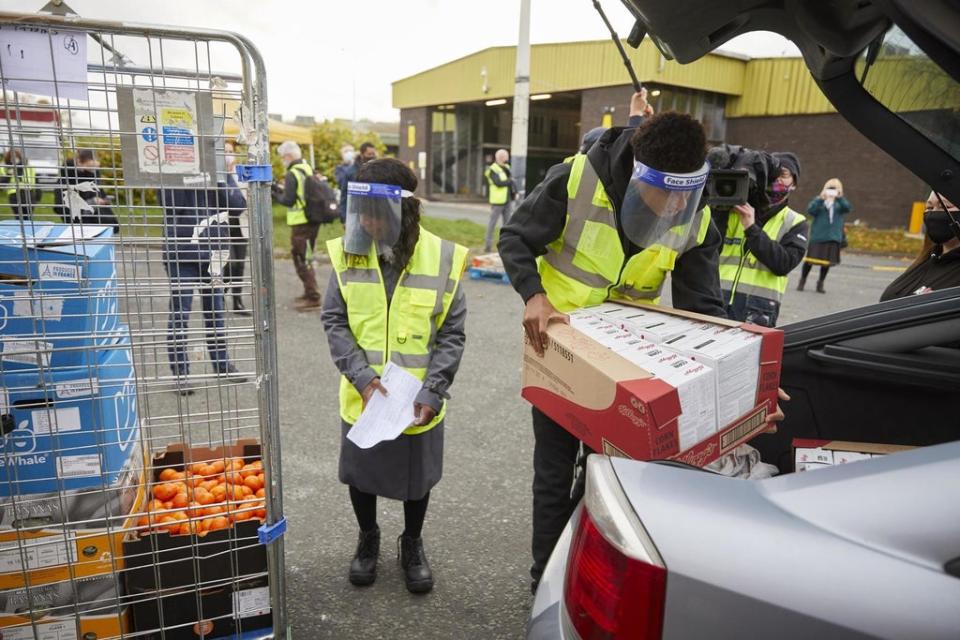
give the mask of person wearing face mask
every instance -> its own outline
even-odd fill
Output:
[[[948,288],[960,286],[960,209],[946,198],[935,192],[931,192],[927,200],[924,216],[925,234],[924,246],[919,257],[910,267],[887,287],[880,298],[881,302],[913,295],[923,294]]]
[[[361,166],[368,162],[377,159],[378,155],[374,144],[368,141],[361,144],[359,154],[355,152],[351,145],[345,145],[341,150],[343,164],[337,167],[335,175],[340,191],[340,214],[341,222],[345,224],[347,199],[347,186],[350,181],[354,181]]]
[[[769,155],[779,166],[779,174],[767,188],[768,206],[758,211],[749,203],[738,205],[731,210],[724,224],[722,215],[717,223],[724,231],[724,242],[720,257],[720,277],[727,313],[731,319],[769,327],[776,325],[783,296],[787,287],[787,276],[801,261],[807,248],[808,223],[803,215],[792,210],[788,205],[788,197],[798,184],[801,164],[795,154],[784,152]]]
[[[462,355],[465,341],[466,301],[460,282],[466,266],[467,248],[437,237],[420,226],[421,203],[414,195],[418,178],[399,160],[389,158],[365,163],[348,186],[347,215],[344,236],[327,242],[332,268],[321,315],[332,358],[341,374],[340,392],[341,444],[338,478],[349,487],[350,498],[360,530],[356,552],[350,564],[349,581],[359,587],[375,582],[380,545],[380,529],[377,523],[377,496],[403,501],[404,530],[398,540],[400,564],[408,591],[422,594],[433,588],[433,575],[424,552],[422,530],[431,490],[442,476],[445,404]],[[374,393],[389,394],[379,378],[387,362],[400,367],[423,382],[412,407],[414,420],[399,437],[363,449],[346,437]]]
[[[810,240],[810,245],[805,258],[797,291],[803,291],[809,274],[814,265],[820,266],[819,278],[816,285],[816,292],[825,293],[824,282],[830,267],[840,263],[840,257],[844,233],[844,218],[851,210],[851,205],[843,196],[843,186],[839,179],[832,178],[827,180],[819,197],[812,200],[808,206],[807,212],[813,219]]]

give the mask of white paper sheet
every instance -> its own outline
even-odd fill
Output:
[[[385,396],[379,392],[375,392],[357,421],[347,434],[347,438],[361,448],[369,448],[381,442],[395,439],[412,424],[415,418],[414,409],[414,401],[422,386],[422,382],[408,372],[392,363],[387,363],[381,376],[381,383],[387,390],[389,395]]]
[[[9,24],[0,26],[0,60],[3,66],[5,89],[52,97],[87,100],[87,53],[86,36],[83,32],[67,31],[22,25]]]

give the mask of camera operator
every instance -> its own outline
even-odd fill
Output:
[[[787,286],[787,274],[802,261],[808,242],[808,224],[804,216],[790,209],[787,200],[799,181],[800,163],[796,156],[789,152],[771,154],[741,149],[737,164],[749,166],[751,184],[747,202],[725,210],[715,209],[714,220],[724,237],[720,258],[720,277],[727,313],[731,319],[773,328],[776,324],[784,292]]]

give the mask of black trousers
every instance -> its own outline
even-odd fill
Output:
[[[224,282],[226,286],[226,290],[236,296],[241,295],[242,291],[241,283],[243,278],[244,268],[248,249],[246,239],[233,237],[232,233],[229,247],[230,259],[223,272]]]
[[[548,559],[582,495],[582,483],[578,492],[573,486],[580,445],[580,441],[537,408],[533,408],[534,451],[533,512],[533,525],[532,548],[533,564],[530,571],[534,582],[539,582]]]

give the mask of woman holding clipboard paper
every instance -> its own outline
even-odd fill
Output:
[[[348,578],[353,585],[364,586],[375,582],[381,534],[376,521],[377,496],[404,501],[405,529],[398,539],[399,555],[408,591],[424,594],[433,588],[433,577],[425,555],[421,534],[430,492],[442,475],[445,399],[459,365],[465,341],[466,304],[460,281],[466,266],[467,249],[438,237],[419,226],[421,203],[413,194],[418,182],[412,170],[395,159],[381,159],[363,165],[348,190],[344,236],[327,242],[333,270],[323,303],[322,320],[333,359],[341,374],[340,411],[342,432],[339,479],[349,486],[351,501],[361,531]],[[409,400],[409,411],[391,411],[390,378],[397,380],[395,391]],[[376,393],[381,393],[364,420],[356,424]],[[386,416],[403,423],[393,426],[392,433],[402,432],[392,440]],[[377,431],[350,432],[354,426]]]

